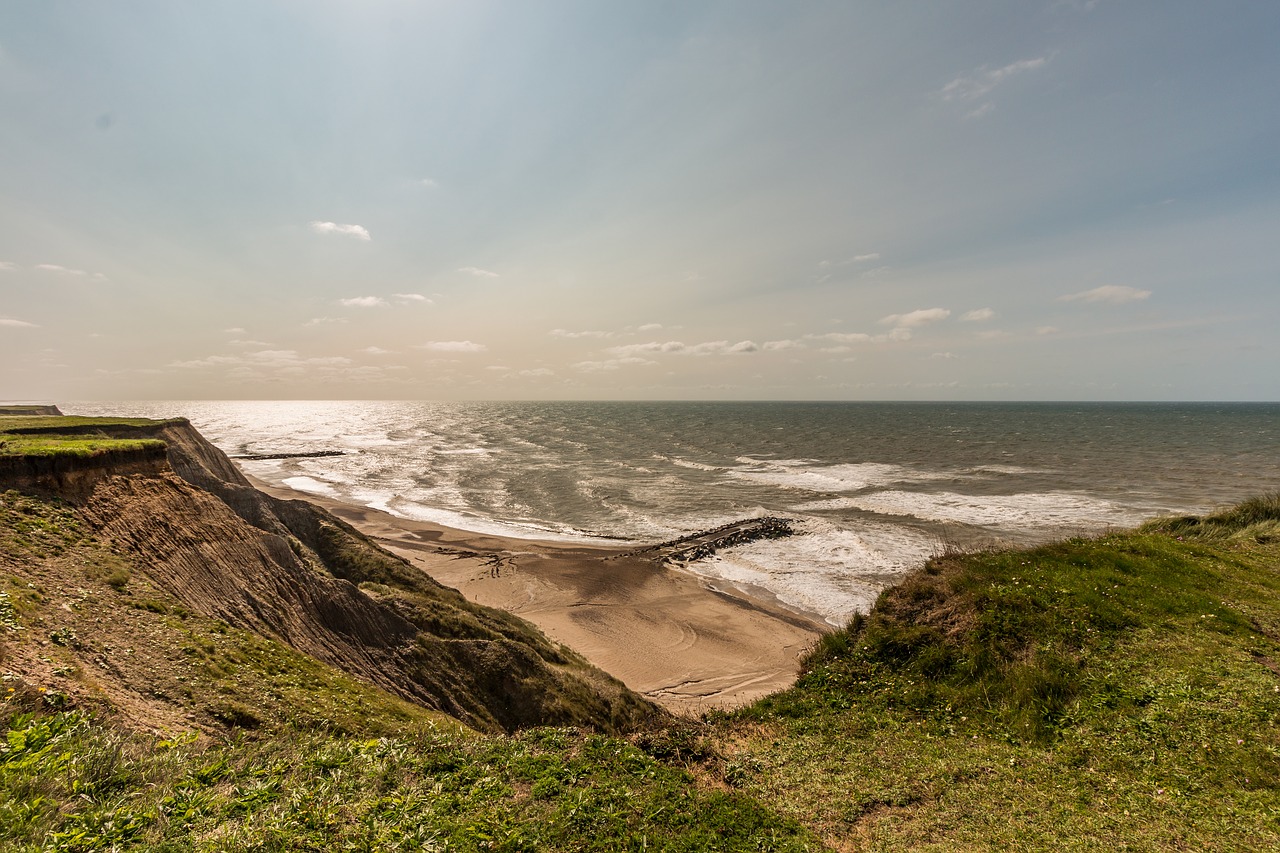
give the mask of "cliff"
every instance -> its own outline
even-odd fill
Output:
[[[104,702],[147,723],[185,718],[206,726],[265,720],[274,713],[257,693],[230,700],[236,678],[214,666],[179,672],[163,663],[200,633],[217,650],[220,625],[280,645],[419,707],[443,712],[479,730],[507,730],[543,724],[584,725],[611,731],[629,728],[657,711],[648,703],[514,616],[472,604],[371,542],[348,525],[309,503],[275,499],[253,489],[230,460],[185,421],[150,422],[29,418],[0,428],[6,438],[44,436],[98,442],[90,452],[0,456],[0,491],[4,491],[0,565],[19,603],[33,611],[26,621],[63,648],[64,665],[93,676],[68,683],[67,697]],[[9,639],[3,666],[34,665],[49,642]],[[137,631],[151,632],[155,648],[138,650]],[[127,656],[112,653],[123,642],[133,643]],[[245,663],[229,662],[233,671],[246,678]],[[76,640],[57,643],[59,630]],[[166,686],[148,684],[159,673]]]
[[[56,405],[0,405],[0,416],[59,416],[63,415]]]

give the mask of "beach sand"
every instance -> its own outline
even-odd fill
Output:
[[[623,553],[623,549],[509,538],[451,529],[276,486],[254,479],[254,486],[279,498],[307,500],[322,506],[470,600],[513,613],[538,626],[549,638],[568,646],[633,689],[675,713],[688,714],[735,707],[790,686],[796,678],[799,660],[826,628],[820,617],[791,610],[762,591],[737,588]]]

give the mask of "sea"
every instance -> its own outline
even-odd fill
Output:
[[[1213,511],[1249,497],[1280,490],[1280,403],[505,402],[221,401],[117,402],[64,404],[67,414],[187,418],[228,456],[340,452],[331,456],[238,461],[254,477],[296,490],[470,531],[544,540],[600,544],[655,543],[743,518],[766,515],[791,518],[797,535],[733,547],[686,568],[714,580],[762,592],[838,627],[871,606],[879,592],[934,555],[949,549],[1030,544],[1134,526],[1152,517]]]

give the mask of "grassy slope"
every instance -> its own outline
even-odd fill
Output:
[[[882,597],[872,615],[822,642],[797,687],[738,713],[624,740],[564,729],[530,731],[511,737],[481,737],[422,719],[395,721],[374,706],[345,718],[338,735],[286,713],[262,712],[255,729],[218,743],[122,733],[107,721],[58,710],[57,684],[11,693],[0,706],[12,729],[0,754],[0,847],[180,849],[740,850],[866,849],[1280,849],[1280,500],[1272,497],[1209,520],[1180,519],[1139,531],[1035,549],[942,558]],[[297,663],[270,653],[271,664],[243,654],[236,679],[258,678],[265,697],[278,683],[295,685],[281,706],[338,708],[356,687],[296,676]],[[30,589],[10,582],[0,609],[0,642],[21,643],[35,611]],[[50,548],[54,534],[29,522],[24,547]]]
[[[772,698],[722,723],[743,788],[785,813],[804,819],[832,844],[855,849],[1159,849],[1280,850],[1280,550],[1277,544],[1280,498],[1272,497],[1199,525],[1184,521],[1094,540],[1073,540],[1037,549],[945,558],[882,597],[872,616],[825,640],[796,689]]]

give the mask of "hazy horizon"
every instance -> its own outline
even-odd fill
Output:
[[[1280,75],[1280,6],[1270,2],[1054,0],[935,4],[727,2],[352,2],[100,3],[72,0],[0,8],[0,394],[11,400],[646,400],[1251,402],[1280,400],[1280,252],[1280,104],[1268,84]]]

